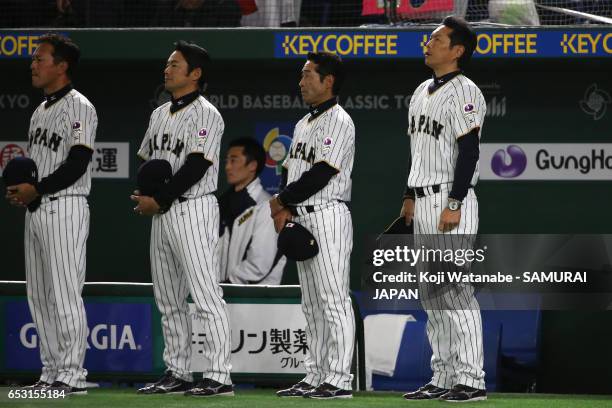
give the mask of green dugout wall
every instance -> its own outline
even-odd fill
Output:
[[[92,216],[88,252],[88,281],[149,281],[148,244],[149,220],[134,217],[129,195],[133,188],[137,161],[135,153],[142,139],[151,111],[161,101],[162,71],[175,39],[194,39],[207,47],[215,60],[211,68],[208,95],[218,106],[227,124],[221,153],[232,138],[255,135],[257,125],[280,123],[290,127],[306,113],[300,102],[297,83],[304,57],[279,55],[279,42],[292,31],[233,30],[171,31],[89,31],[67,32],[82,46],[83,58],[75,84],[96,106],[99,118],[97,142],[129,142],[130,178],[118,179],[94,179],[90,202]],[[550,58],[545,45],[538,45],[540,54],[523,56],[515,52],[530,49],[521,42],[521,32],[517,32],[513,41],[520,45],[513,54],[479,54],[467,73],[482,89],[488,104],[488,113],[482,137],[482,143],[609,143],[612,135],[612,116],[605,98],[612,92],[611,60],[604,55],[579,56],[562,54],[562,47]],[[407,105],[411,94],[418,84],[430,75],[417,52],[402,45],[401,34],[395,42],[398,55],[350,56],[346,57],[349,73],[341,100],[355,122],[357,139],[352,206],[355,228],[355,241],[353,286],[358,285],[358,268],[363,258],[359,250],[366,235],[379,233],[399,211],[405,181]],[[476,189],[480,205],[480,231],[484,233],[610,233],[612,222],[606,214],[612,194],[608,184],[612,171],[608,169],[608,181],[581,180],[577,181],[497,181],[481,180]],[[0,64],[2,71],[0,94],[1,141],[26,140],[30,115],[41,99],[40,92],[30,88],[28,42],[19,38],[39,33],[0,32]],[[0,199],[0,245],[3,255],[2,275],[5,280],[23,279],[22,211],[10,207]],[[505,32],[488,33],[479,43],[480,50],[491,49],[491,37]],[[590,104],[598,109],[595,114],[583,105],[589,98],[601,99]],[[611,33],[593,32],[591,38],[612,38]],[[295,273],[289,273],[285,281],[296,283]],[[421,32],[396,32],[421,38]],[[343,34],[355,39],[363,30]],[[226,188],[221,172],[220,189]],[[9,49],[12,44],[21,44],[22,48]],[[547,31],[538,32],[545,40]],[[568,39],[577,33],[564,33]]]

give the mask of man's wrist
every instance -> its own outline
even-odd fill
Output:
[[[407,184],[403,195],[404,200],[406,199],[410,199],[415,200],[415,195],[416,197],[415,191],[412,187],[411,189]]]
[[[274,197],[279,205],[279,206],[284,207],[285,207],[285,205],[283,201],[280,196],[280,194],[276,194]]]
[[[157,204],[158,208],[158,212],[159,214],[163,214],[167,212],[170,208],[172,204],[172,198],[168,195],[170,194],[164,194],[164,192],[159,191],[150,198]]]
[[[459,200],[449,197],[448,199],[447,208],[452,211],[456,211],[460,209],[462,205],[462,202]]]
[[[32,184],[33,188],[37,195],[37,197],[43,195],[42,189],[40,184],[41,183],[37,181],[33,183]]]

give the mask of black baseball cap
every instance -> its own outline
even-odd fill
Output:
[[[278,250],[289,259],[297,261],[303,261],[311,258],[315,256],[319,253],[319,247],[317,241],[310,231],[300,224],[289,220],[279,234],[278,239]]]
[[[38,172],[36,163],[31,158],[25,157],[15,157],[7,163],[3,171],[2,175],[5,186],[6,187],[24,183],[35,184],[38,180]],[[39,206],[42,198],[39,196],[28,205],[28,210],[31,212],[35,211]]]
[[[141,195],[148,196],[152,196],[159,191],[160,187],[168,182],[172,176],[172,167],[168,161],[161,159],[152,159],[143,163],[139,168],[137,174],[137,187]]]

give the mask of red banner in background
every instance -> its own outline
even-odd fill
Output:
[[[406,18],[422,18],[436,12],[447,12],[452,13],[454,9],[454,0],[425,0],[419,7],[413,7],[410,0],[397,0],[397,14]],[[385,10],[384,0],[363,0],[362,15],[377,15],[384,14]]]

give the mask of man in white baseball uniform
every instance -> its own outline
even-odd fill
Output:
[[[434,76],[417,87],[410,101],[408,134],[410,138],[409,174],[401,212],[407,223],[414,222],[415,243],[445,249],[472,245],[478,226],[478,203],[473,189],[478,179],[479,140],[486,112],[486,103],[480,90],[471,80],[464,76],[462,70],[469,61],[476,47],[477,39],[476,34],[463,19],[449,16],[435,29],[426,45],[425,64],[433,70]],[[427,332],[433,352],[431,363],[433,377],[429,383],[417,390],[403,395],[408,400],[438,399],[454,402],[486,400],[483,363],[482,325],[479,305],[474,296],[474,288],[470,285],[457,284],[439,290],[421,283],[420,288],[421,302],[428,315]]]
[[[352,119],[336,101],[345,76],[343,63],[335,53],[310,53],[302,69],[302,76],[299,84],[303,99],[310,107],[310,112],[296,124],[290,151],[283,164],[283,181],[280,193],[269,202],[277,231],[281,230],[290,219],[309,229],[319,244],[319,252],[315,257],[296,263],[302,292],[302,309],[305,315],[308,351],[304,361],[306,374],[304,379],[290,388],[276,393],[282,397],[302,396],[320,399],[352,397],[352,375],[350,371],[354,344],[354,317],[349,291],[350,256],[353,242],[351,214],[347,205],[351,197],[351,178],[355,149],[355,131]]]
[[[215,107],[200,94],[206,83],[207,68],[210,60],[207,51],[195,44],[179,41],[167,61],[164,73],[165,87],[172,95],[172,100],[154,110],[138,154],[142,159],[163,159],[171,164],[173,176],[153,197],[141,195],[136,191],[132,198],[138,204],[133,210],[138,214],[152,217],[150,252],[154,293],[162,318],[162,327],[165,345],[163,357],[167,370],[160,380],[139,390],[141,394],[183,393],[193,396],[234,395],[230,374],[231,341],[227,310],[218,280],[218,259],[217,255],[219,212],[217,200],[213,194],[217,187],[220,143],[224,128],[222,117]],[[203,320],[205,329],[203,352],[209,364],[201,379],[194,386],[190,369],[192,346],[192,326],[187,299],[189,293],[195,304],[197,317]]]
[[[220,282],[247,284],[280,285],[286,258],[277,250],[277,234],[275,230],[268,203],[270,196],[264,189],[258,176],[264,168],[266,157],[264,149],[254,138],[241,138],[231,141],[227,152],[225,168],[227,181],[231,186],[219,198],[221,224],[220,229]]]
[[[85,279],[86,243],[89,231],[89,210],[87,199],[91,185],[91,160],[98,121],[95,109],[88,99],[72,87],[71,80],[80,56],[80,49],[70,40],[60,35],[46,35],[41,37],[31,63],[32,83],[34,87],[44,90],[46,100],[37,107],[30,121],[28,154],[37,165],[40,181],[33,184],[24,183],[8,187],[7,199],[14,205],[26,206],[39,197],[41,205],[34,211],[25,212],[25,259],[28,302],[39,339],[41,361],[43,365],[39,381],[30,387],[39,389],[49,387],[61,390],[66,394],[86,394],[86,371],[83,367],[86,348],[87,326],[85,310],[81,294]]]

